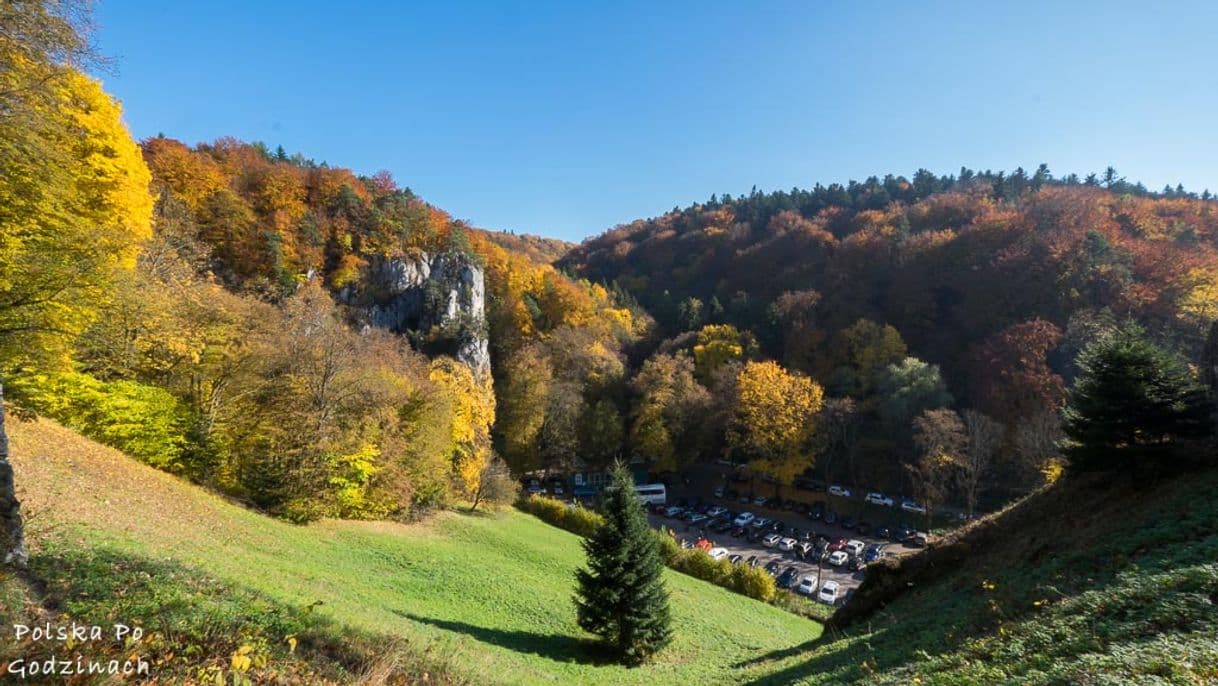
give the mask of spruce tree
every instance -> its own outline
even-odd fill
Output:
[[[1080,374],[1070,391],[1064,431],[1070,441],[1066,453],[1075,471],[1104,470],[1134,466],[1159,467],[1174,453],[1182,440],[1203,438],[1212,432],[1206,391],[1183,361],[1154,344],[1137,324],[1127,323],[1092,342],[1078,355]]]
[[[669,598],[662,579],[664,566],[657,539],[649,525],[642,506],[635,493],[634,484],[628,472],[620,464],[614,469],[612,484],[607,490],[603,511],[605,522],[584,544],[588,567],[577,571],[578,588],[575,599],[579,625],[587,631],[600,636],[614,651],[622,662],[633,665],[641,664],[671,641]]]

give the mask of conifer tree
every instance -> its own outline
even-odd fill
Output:
[[[650,528],[628,472],[620,464],[615,468],[603,511],[606,523],[584,542],[588,567],[577,572],[578,589],[575,600],[579,624],[588,632],[601,636],[625,664],[639,665],[667,645],[671,639],[669,599],[662,577],[664,567],[656,537]]]
[[[1213,431],[1209,421],[1209,402],[1204,388],[1180,359],[1155,345],[1138,325],[1130,323],[1109,332],[1086,347],[1079,355],[1080,374],[1070,392],[1064,430],[1070,441],[1066,452],[1075,471],[1100,470],[1132,466],[1156,466],[1172,453],[1182,439],[1203,439]]]

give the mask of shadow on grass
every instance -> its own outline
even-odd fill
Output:
[[[232,654],[245,644],[258,644],[259,656],[266,658],[266,671],[293,674],[307,682],[327,680],[349,681],[391,652],[395,660],[395,672],[411,677],[430,671],[433,682],[448,683],[443,667],[402,651],[401,647],[383,637],[344,626],[313,610],[322,603],[321,599],[303,607],[285,603],[236,583],[219,580],[202,569],[165,558],[154,559],[115,548],[79,546],[56,540],[43,540],[30,560],[31,570],[42,582],[38,602],[53,616],[37,619],[57,626],[72,622],[103,627],[109,634],[116,623],[139,627],[149,636],[140,645],[143,656],[155,665],[155,677],[169,681],[197,678],[200,670],[226,670]],[[63,648],[57,641],[0,642],[0,662],[20,658],[28,661],[56,656]],[[86,641],[78,650],[88,660],[124,659],[132,651],[114,640]]]
[[[480,642],[498,646],[516,652],[534,655],[559,662],[572,662],[595,665],[613,664],[614,660],[602,644],[594,640],[575,637],[563,634],[548,634],[525,631],[499,629],[479,626],[458,621],[419,616],[408,612],[393,610],[398,616],[448,631],[469,636]]]

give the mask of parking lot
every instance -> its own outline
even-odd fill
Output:
[[[722,472],[710,470],[703,474],[693,474],[689,483],[675,484],[667,502],[673,505],[686,505],[687,511],[675,518],[653,511],[650,516],[653,526],[669,528],[690,546],[705,539],[704,546],[724,548],[743,562],[756,555],[756,565],[763,567],[777,562],[776,576],[789,567],[797,569],[791,591],[806,576],[817,578],[816,589],[821,588],[826,581],[836,581],[840,587],[837,604],[845,603],[866,575],[866,566],[852,572],[846,564],[835,566],[826,561],[827,552],[804,560],[798,551],[780,551],[777,546],[767,547],[762,543],[763,535],[770,532],[776,521],[781,523],[781,537],[791,537],[814,544],[819,540],[822,551],[842,539],[862,542],[865,546],[880,545],[880,557],[907,555],[921,547],[914,539],[903,542],[892,539],[911,517],[895,509],[838,499],[824,494],[803,494],[803,507],[813,506],[818,515],[797,512],[795,502],[787,506],[793,509],[755,504],[754,499],[769,484],[749,484],[742,488],[725,480]],[[695,517],[693,524],[687,520],[699,510],[705,512],[715,507],[726,508],[733,519],[744,511],[771,520],[760,530],[750,525],[732,535],[732,529],[722,525],[723,517]],[[825,514],[833,511],[832,523],[827,523]],[[725,497],[730,490],[736,492],[733,498]]]

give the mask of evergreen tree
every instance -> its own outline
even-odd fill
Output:
[[[1137,324],[1127,323],[1088,345],[1078,356],[1080,374],[1070,391],[1064,430],[1070,441],[1066,453],[1074,469],[1082,471],[1127,467],[1131,465],[1152,466],[1171,456],[1181,440],[1203,438],[1212,432],[1206,391],[1180,359],[1155,345]]]
[[[578,588],[575,600],[579,625],[589,632],[601,636],[626,664],[639,665],[668,644],[671,638],[669,598],[661,576],[664,568],[657,540],[650,527],[641,504],[635,494],[633,479],[620,463],[613,471],[612,485],[606,490],[607,499],[602,508],[606,523],[584,542],[588,567],[577,571]]]

